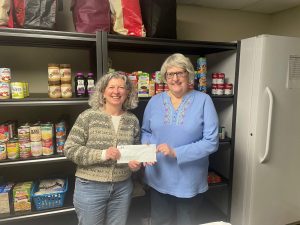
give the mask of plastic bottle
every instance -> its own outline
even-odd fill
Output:
[[[93,73],[88,73],[87,78],[86,87],[87,95],[90,96],[93,92],[94,94],[95,88],[95,78]]]
[[[84,97],[86,92],[85,79],[82,72],[78,72],[76,75],[75,80],[75,93],[76,97]]]

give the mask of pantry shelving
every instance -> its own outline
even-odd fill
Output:
[[[235,42],[226,43],[222,42],[205,42],[182,40],[175,40],[121,36],[110,34],[103,32],[96,32],[97,43],[102,43],[97,47],[101,47],[102,57],[101,59],[103,67],[103,73],[106,73],[111,65],[115,69],[129,72],[142,70],[150,73],[159,70],[165,58],[171,54],[176,53],[181,53],[187,55],[195,65],[198,57],[207,57],[208,65],[208,83],[211,84],[210,74],[217,72],[224,72],[231,83],[237,84],[238,74],[237,69],[239,61],[239,45]],[[210,207],[216,211],[221,211],[222,220],[230,221],[231,196],[233,155],[234,151],[235,122],[236,100],[237,86],[234,84],[234,90],[232,95],[210,95],[216,107],[219,116],[220,126],[226,127],[226,138],[220,141],[219,151],[211,155],[210,164],[223,178],[221,183],[209,185],[209,190],[206,196],[215,207]],[[149,99],[141,99],[138,109],[134,110],[141,122],[142,120],[142,113]],[[220,164],[223,166],[213,165],[215,164]],[[215,194],[216,191],[221,193]]]
[[[238,57],[238,47],[237,43],[214,42],[205,42],[133,37],[108,34],[104,32],[98,32],[96,34],[88,34],[69,32],[17,29],[10,29],[0,28],[0,51],[7,51],[11,48],[41,49],[46,54],[49,50],[56,58],[60,53],[56,54],[51,51],[61,51],[61,49],[70,49],[81,52],[82,49],[87,50],[89,57],[89,62],[88,69],[96,73],[98,78],[108,71],[109,65],[108,66],[109,56],[113,61],[113,65],[117,70],[130,71],[136,71],[143,68],[146,63],[153,71],[158,70],[164,58],[173,53],[178,52],[191,56],[194,60],[200,56],[213,56],[221,54],[226,56],[225,61],[230,58],[229,63],[233,69],[230,69],[232,83],[236,83],[235,68],[236,60]],[[20,118],[25,122],[27,117],[37,119],[41,119],[37,116],[33,115],[40,111],[39,116],[43,116],[48,113],[50,119],[56,119],[60,113],[73,113],[71,120],[73,122],[79,112],[88,106],[88,98],[51,99],[47,97],[46,89],[44,93],[36,92],[30,92],[29,98],[19,99],[12,99],[0,100],[0,108],[5,118],[14,120]],[[215,210],[221,211],[224,215],[221,219],[228,220],[230,213],[230,198],[232,178],[232,172],[234,137],[235,109],[236,95],[211,96],[220,113],[220,121],[226,121],[226,126],[231,128],[228,131],[229,136],[224,139],[220,140],[220,148],[226,148],[214,154],[228,154],[224,160],[229,166],[227,174],[224,178],[221,183],[209,185],[209,189],[214,191],[225,190],[228,197],[226,202],[227,206],[209,207]],[[61,155],[50,156],[37,158],[31,158],[24,160],[4,160],[0,161],[0,169],[5,172],[12,170],[16,171],[20,168],[24,168],[27,173],[32,166],[33,170],[40,172],[35,176],[40,176],[45,173],[44,168],[51,169],[56,173],[61,170],[69,173],[73,173],[75,168],[74,164]],[[20,221],[35,218],[72,213],[75,211],[71,201],[72,195],[72,189],[64,207],[50,210],[25,212],[25,214],[13,214],[0,216],[0,222]],[[141,122],[143,117],[144,109],[151,97],[146,98],[140,98],[138,108],[133,110]],[[137,61],[130,61],[131,55],[138,54]],[[34,70],[34,66],[30,66],[28,70]],[[14,176],[20,178],[22,174],[18,174]],[[13,174],[9,174],[10,179],[14,177]],[[146,54],[148,58],[140,57]],[[124,65],[121,65],[120,61],[124,61]],[[47,175],[52,172],[47,171]],[[44,67],[46,71],[47,64]],[[1,173],[2,177],[6,175]],[[30,53],[28,57],[32,57]],[[17,62],[14,65],[18,66]]]

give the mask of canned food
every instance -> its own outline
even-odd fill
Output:
[[[28,82],[22,82],[23,84],[24,93],[24,97],[29,97],[29,87]]]
[[[10,82],[11,78],[11,72],[10,68],[0,68],[0,82]]]
[[[34,126],[30,126],[30,141],[33,142],[41,141],[42,136],[41,135],[41,129],[40,125],[32,125]]]
[[[218,73],[213,73],[212,76],[212,84],[217,84],[218,77]]]
[[[18,159],[20,156],[20,152],[18,139],[10,139],[7,143],[7,157],[10,159]]]
[[[2,82],[1,80],[0,85],[0,99],[9,99],[10,97],[10,84],[7,82]]]
[[[8,126],[9,138],[12,138],[17,136],[16,131],[17,121],[7,121]]]
[[[31,143],[29,142],[19,142],[20,150],[20,158],[25,159],[31,157]]]
[[[53,136],[54,138],[53,131],[53,124],[51,123],[47,123],[45,124],[41,124],[41,128],[42,142],[42,149],[43,155],[52,155],[54,153]]]
[[[22,126],[21,125],[18,129],[18,137],[20,141],[25,142],[29,142],[30,140],[30,126],[26,125]]]
[[[225,83],[224,86],[224,94],[227,95],[232,95],[233,93],[233,84],[231,83]]]
[[[5,124],[0,124],[0,142],[5,142],[9,140],[9,131],[8,124],[4,123]]]
[[[223,95],[224,93],[224,84],[217,84],[216,95]]]
[[[211,94],[214,95],[218,94],[217,93],[217,86],[218,88],[217,84],[212,84]]]
[[[21,99],[25,97],[24,94],[24,86],[22,82],[12,82],[11,85],[11,90],[12,98],[15,99]]]
[[[218,77],[216,83],[219,84],[224,84],[225,76],[225,74],[223,73],[218,73]]]
[[[32,142],[30,143],[31,147],[31,155],[35,157],[41,156],[42,154],[42,142],[40,141],[36,141],[38,142]]]
[[[66,139],[66,125],[64,121],[57,123],[55,126],[56,144],[56,150],[58,154],[63,154],[64,146]]]
[[[6,143],[2,142],[0,142],[0,160],[3,160],[7,158],[7,156]]]

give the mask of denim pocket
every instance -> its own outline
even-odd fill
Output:
[[[81,184],[89,184],[91,181],[84,179],[85,178],[76,177],[76,182],[79,182]]]

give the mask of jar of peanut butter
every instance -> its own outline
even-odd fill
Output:
[[[61,84],[61,94],[62,98],[71,98],[72,96],[72,87],[71,83],[67,83],[63,82]]]
[[[71,65],[69,64],[60,64],[60,74],[61,82],[67,82],[71,83]]]
[[[51,98],[60,98],[61,96],[61,88],[60,81],[54,81],[50,82],[47,83],[49,83],[48,88],[48,96]]]
[[[54,81],[54,82],[56,81],[60,81],[60,76],[61,78],[60,73],[59,64],[48,64],[48,81],[52,81],[50,82]]]

